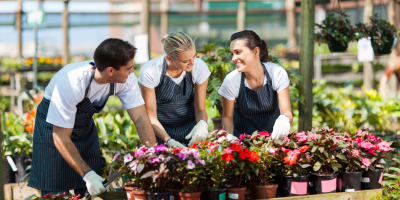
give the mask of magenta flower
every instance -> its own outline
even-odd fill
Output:
[[[244,139],[246,135],[247,134],[242,133],[244,134],[240,134],[239,139],[239,143],[241,143]]]
[[[268,136],[270,136],[268,132],[266,131],[262,131],[264,132],[258,132],[257,136],[258,135],[259,136],[263,135]]]
[[[353,149],[352,151],[352,155],[355,157],[359,157],[360,152],[356,149]]]
[[[203,160],[196,158],[195,162],[196,160],[196,164],[200,164],[205,165],[205,160]]]
[[[367,158],[363,158],[362,160],[362,164],[367,167],[371,165],[371,161]]]
[[[161,159],[158,157],[153,158],[151,159],[151,163],[157,163],[161,162]]]
[[[232,154],[233,149],[232,151],[231,147],[228,147],[223,150],[228,154]]]
[[[371,154],[375,155],[376,157],[375,150],[374,149],[370,149],[367,151]]]
[[[364,132],[360,129],[359,129],[356,134],[356,136],[361,137],[363,133]]]
[[[122,155],[119,153],[114,156],[112,161],[114,162]]]
[[[360,147],[365,149],[366,150],[370,150],[368,149],[372,148],[372,144],[369,142],[363,142],[359,143]]]
[[[191,148],[189,151],[189,153],[195,157],[196,158],[197,158],[201,155],[199,155],[199,151],[197,149]]]
[[[361,138],[357,138],[353,141],[355,141],[359,144],[365,141],[364,140],[364,139]]]
[[[385,152],[390,151],[390,146],[389,142],[385,141],[383,141],[377,144],[377,145],[379,149],[380,150],[381,150]]]
[[[187,164],[188,169],[192,169],[196,166],[195,165],[191,160],[188,160],[188,166]]]
[[[210,150],[213,151],[214,151],[217,146],[218,148],[218,145],[216,144],[214,144],[210,146]]]
[[[143,146],[143,147],[140,148],[135,150],[134,156],[137,157],[142,156],[146,153],[147,149],[147,148]]]
[[[376,139],[374,135],[371,134],[366,137],[372,141],[375,141]]]
[[[167,147],[162,144],[154,146],[155,152],[155,153],[160,152],[161,152],[168,149]]]
[[[185,160],[189,157],[185,154],[181,153],[180,153],[175,154],[182,159]]]
[[[128,154],[124,156],[124,161],[125,163],[129,162],[133,160],[133,156],[129,153]]]

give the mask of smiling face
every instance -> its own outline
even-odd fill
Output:
[[[238,71],[241,72],[245,72],[250,70],[252,66],[254,66],[258,63],[260,63],[259,56],[260,49],[257,47],[252,50],[246,46],[246,40],[244,39],[236,39],[231,42],[230,47],[231,52],[232,56],[232,60],[236,65]]]
[[[176,58],[174,58],[174,59],[168,56],[167,57],[168,61],[173,65],[175,69],[183,70],[189,72],[193,69],[195,58],[196,60],[196,55],[197,53],[195,47],[194,47],[190,49],[189,50],[180,52]]]
[[[126,64],[127,65],[121,66],[119,70],[115,70],[117,69],[110,67],[106,70],[108,70],[108,74],[112,74],[111,75],[113,81],[111,82],[121,83],[125,83],[127,80],[130,74],[134,72],[133,63],[133,59]]]

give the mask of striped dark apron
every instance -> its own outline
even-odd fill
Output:
[[[159,85],[155,89],[157,108],[157,116],[159,121],[163,126],[165,130],[169,135],[170,137],[183,144],[187,145],[190,140],[185,139],[185,138],[196,124],[195,114],[194,99],[194,95],[193,91],[194,85],[192,80],[192,76],[191,72],[186,72],[186,75],[182,81],[179,85],[174,82],[170,77],[166,75],[166,70],[167,66],[166,61],[164,58],[162,74]],[[157,141],[160,145],[166,142],[157,137]]]
[[[267,79],[267,83],[262,88],[257,91],[255,91],[245,86],[245,73],[242,73],[241,77],[241,81],[238,98],[236,100],[233,119],[234,125],[234,134],[237,138],[241,133],[251,134],[255,131],[266,131],[270,133],[273,131],[273,126],[276,120],[280,116],[280,111],[278,103],[277,92],[273,89],[272,85],[272,81],[268,72],[263,63],[262,65]]]
[[[33,152],[31,173],[28,186],[41,190],[54,191],[77,189],[86,187],[85,183],[82,178],[65,160],[55,146],[53,139],[53,125],[46,121],[50,100],[44,98],[37,108],[37,112],[35,120],[33,142]],[[94,106],[87,96],[96,68],[93,63],[89,63],[95,67],[85,91],[85,96],[83,100],[76,105],[77,109],[74,126],[70,138],[78,150],[82,158],[97,174],[101,174],[101,153],[98,138],[98,132],[93,119],[93,114],[98,113],[102,111],[110,95],[114,94],[114,83],[110,83],[110,90],[104,103],[102,106]]]

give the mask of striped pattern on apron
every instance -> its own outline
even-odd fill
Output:
[[[238,98],[236,100],[233,119],[234,125],[234,134],[237,138],[241,134],[245,133],[247,134],[251,134],[255,131],[266,131],[270,133],[273,131],[273,126],[280,113],[277,96],[277,92],[273,89],[272,85],[272,81],[268,72],[263,63],[262,65],[267,79],[267,83],[262,88],[257,91],[255,91],[245,86],[245,73],[242,73],[241,77],[241,81]]]
[[[195,114],[194,99],[194,95],[193,91],[194,85],[192,80],[192,76],[191,72],[187,72],[183,80],[179,85],[174,82],[170,77],[166,75],[167,62],[164,58],[162,73],[160,83],[155,89],[157,108],[157,115],[158,119],[170,137],[183,144],[187,145],[190,140],[184,139],[190,132],[196,124]],[[162,144],[166,142],[157,137],[157,143]]]
[[[46,121],[50,100],[44,98],[37,108],[37,114],[35,120],[33,142],[33,151],[31,172],[28,186],[41,190],[52,191],[68,190],[73,189],[85,188],[86,185],[82,178],[65,160],[55,146],[53,139],[53,125]],[[85,97],[81,102],[76,105],[77,109],[74,127],[70,138],[78,150],[82,158],[97,174],[101,174],[101,153],[98,138],[98,132],[93,119],[93,114],[98,113],[102,111],[107,101],[109,96],[114,94],[114,83],[110,83],[110,90],[104,103],[102,106],[93,106],[90,100],[87,96],[96,68],[92,61],[91,64],[94,68],[89,84],[86,88],[85,93]]]

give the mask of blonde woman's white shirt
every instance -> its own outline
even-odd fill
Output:
[[[86,61],[68,64],[55,74],[48,85],[45,90],[44,98],[50,100],[50,104],[46,121],[51,124],[65,128],[74,128],[75,117],[77,110],[76,105],[84,99],[86,87],[88,86],[91,76],[91,65],[88,63],[94,60],[89,61]],[[114,94],[118,96],[124,108],[129,109],[143,105],[144,103],[138,84],[137,77],[132,72],[125,83],[114,83]],[[93,80],[92,79],[87,96],[92,104],[95,106],[101,106],[105,101],[110,89],[110,83],[104,84],[100,84]]]
[[[242,73],[236,69],[228,74],[225,78],[218,92],[222,96],[229,100],[234,100],[238,97],[239,93],[241,78]],[[288,75],[285,69],[281,66],[274,63],[268,62],[263,63],[266,68],[268,73],[272,80],[272,86],[275,91],[278,92],[284,89],[289,86],[290,82]],[[263,86],[267,84],[267,79],[265,75]],[[245,86],[251,89],[246,80],[245,78]]]
[[[158,86],[160,82],[163,66],[164,59],[166,55],[165,54],[157,58],[151,60],[145,63],[140,71],[139,80],[140,84],[148,88],[154,88]],[[192,71],[191,70],[192,76],[192,80],[194,84],[201,84],[205,82],[211,73],[206,63],[200,58],[195,58],[194,65]],[[180,84],[187,72],[183,71],[181,75],[177,78],[172,78],[167,72],[166,75],[169,76],[176,84]]]

